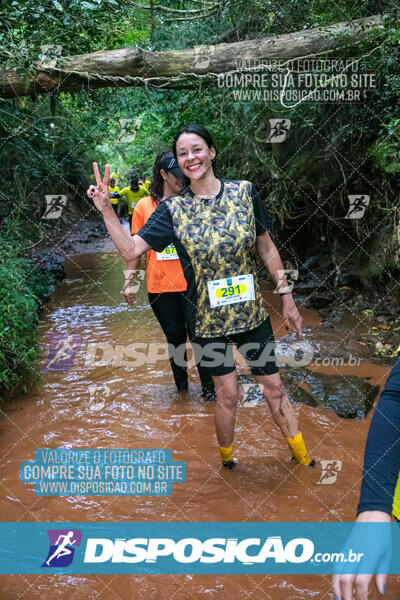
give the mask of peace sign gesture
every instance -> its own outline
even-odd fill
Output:
[[[110,173],[110,167],[107,163],[105,167],[105,172],[103,180],[101,178],[98,165],[95,161],[93,164],[93,168],[96,180],[96,186],[91,185],[87,191],[88,197],[92,199],[97,209],[102,213],[106,210],[111,209],[111,204],[109,200],[109,196],[108,185]]]

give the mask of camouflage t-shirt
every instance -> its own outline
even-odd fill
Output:
[[[190,337],[214,337],[247,331],[258,327],[268,316],[263,304],[256,272],[256,236],[269,230],[271,219],[253,184],[247,181],[221,180],[221,189],[217,196],[210,199],[203,199],[193,193],[188,187],[181,194],[168,198],[160,203],[145,225],[138,233],[153,249],[160,252],[172,242],[179,256],[187,283],[187,315]],[[252,274],[254,283],[254,299],[212,307],[207,284],[218,280]]]

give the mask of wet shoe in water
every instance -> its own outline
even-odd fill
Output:
[[[307,465],[305,466],[315,467],[316,465],[315,459],[311,459],[311,462]],[[292,461],[290,462],[297,462],[294,456],[292,456],[290,460]],[[300,464],[302,463],[298,463],[296,464]]]
[[[236,465],[235,466],[235,462],[231,460],[227,460],[222,463],[222,466],[227,469],[230,470],[234,469]]]
[[[184,391],[188,390],[188,382],[186,382],[182,383],[176,384],[177,390],[180,391]]]
[[[290,449],[292,453],[292,456],[298,464],[302,464],[306,466],[315,466],[315,460],[310,458],[305,445],[302,434],[303,433],[299,432],[293,437],[286,437],[286,440]]]

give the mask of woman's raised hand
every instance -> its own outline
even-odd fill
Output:
[[[96,207],[101,213],[112,208],[109,198],[109,194],[108,187],[110,172],[110,165],[106,163],[104,177],[102,181],[97,162],[93,162],[93,168],[96,180],[96,186],[91,185],[87,191],[88,197],[92,199]]]

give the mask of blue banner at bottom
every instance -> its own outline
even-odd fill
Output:
[[[267,523],[263,522],[199,523],[134,523],[130,522],[76,523],[4,523],[0,524],[0,573],[7,574],[294,574],[373,573],[400,574],[400,525],[393,523]]]

